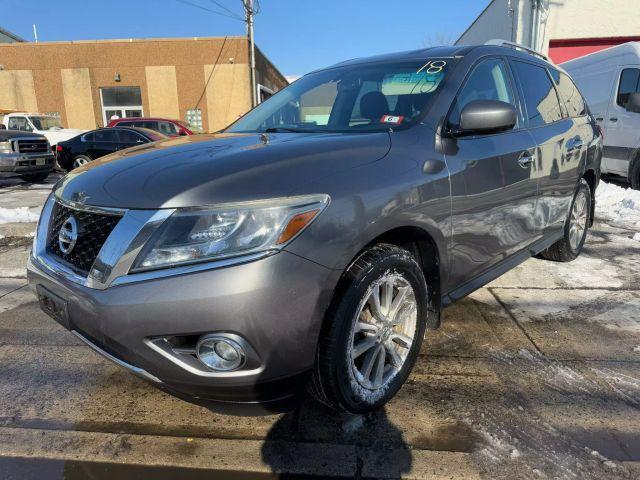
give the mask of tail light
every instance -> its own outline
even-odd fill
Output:
[[[56,145],[56,152],[62,152],[63,150],[63,149],[60,145]]]

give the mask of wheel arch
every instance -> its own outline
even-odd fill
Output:
[[[365,244],[352,258],[349,265],[365,251],[375,245],[384,243],[394,245],[409,251],[415,256],[422,268],[429,290],[429,296],[428,301],[429,313],[426,327],[432,330],[439,328],[441,321],[441,310],[442,280],[441,272],[442,260],[438,246],[434,238],[425,230],[417,226],[407,225],[396,227],[380,233]],[[335,290],[334,297],[339,295],[344,277],[341,277]]]

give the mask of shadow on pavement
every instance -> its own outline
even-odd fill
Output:
[[[294,410],[285,414],[275,422],[268,433],[262,448],[262,459],[280,479],[300,478],[306,475],[312,475],[321,477],[334,476],[349,478],[398,478],[410,471],[412,463],[411,451],[404,439],[401,431],[388,420],[385,408],[366,415],[355,415],[336,412],[307,399]],[[293,447],[291,441],[308,447],[301,450]],[[299,458],[306,453],[310,453],[304,458]]]

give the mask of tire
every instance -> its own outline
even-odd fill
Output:
[[[90,163],[92,160],[91,158],[85,155],[79,155],[75,157],[74,158],[72,164],[71,169],[74,169],[86,164]]]
[[[629,178],[630,184],[632,188],[636,190],[640,190],[640,158],[636,158],[636,160],[632,163]]]
[[[411,253],[394,245],[380,244],[365,251],[347,269],[337,289],[334,300],[327,313],[318,344],[316,363],[308,390],[318,401],[334,409],[359,414],[368,412],[381,406],[391,399],[405,382],[418,356],[425,332],[428,309],[428,289],[421,267]],[[395,314],[389,315],[386,281],[392,282],[391,295],[391,305],[401,297],[401,288],[404,293],[404,302],[397,302],[400,306]],[[380,301],[378,316],[371,315],[375,308],[375,301],[368,299],[377,295]],[[374,344],[370,349],[363,350],[365,344]],[[378,321],[381,317],[387,321]]]
[[[40,172],[42,173],[37,173],[33,174],[25,175],[20,176],[21,179],[27,182],[34,183],[39,183],[43,181],[49,176],[50,172]]]
[[[541,258],[559,262],[568,262],[577,258],[581,252],[585,241],[590,223],[592,197],[590,188],[585,179],[581,179],[571,204],[568,218],[565,224],[563,238],[558,241],[539,254]],[[577,231],[572,229],[578,224],[579,227]],[[585,210],[582,216],[583,209]]]

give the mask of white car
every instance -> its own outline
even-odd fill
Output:
[[[633,188],[640,189],[640,42],[630,42],[572,60],[561,65],[572,77],[582,92],[595,118],[604,133],[604,149],[602,163],[602,172],[621,176],[627,179]]]
[[[6,129],[23,131],[36,133],[44,135],[47,139],[52,147],[59,142],[67,140],[87,131],[88,130],[72,129],[64,128],[59,118],[52,116],[42,114],[34,113],[17,112],[4,115],[2,122]]]

